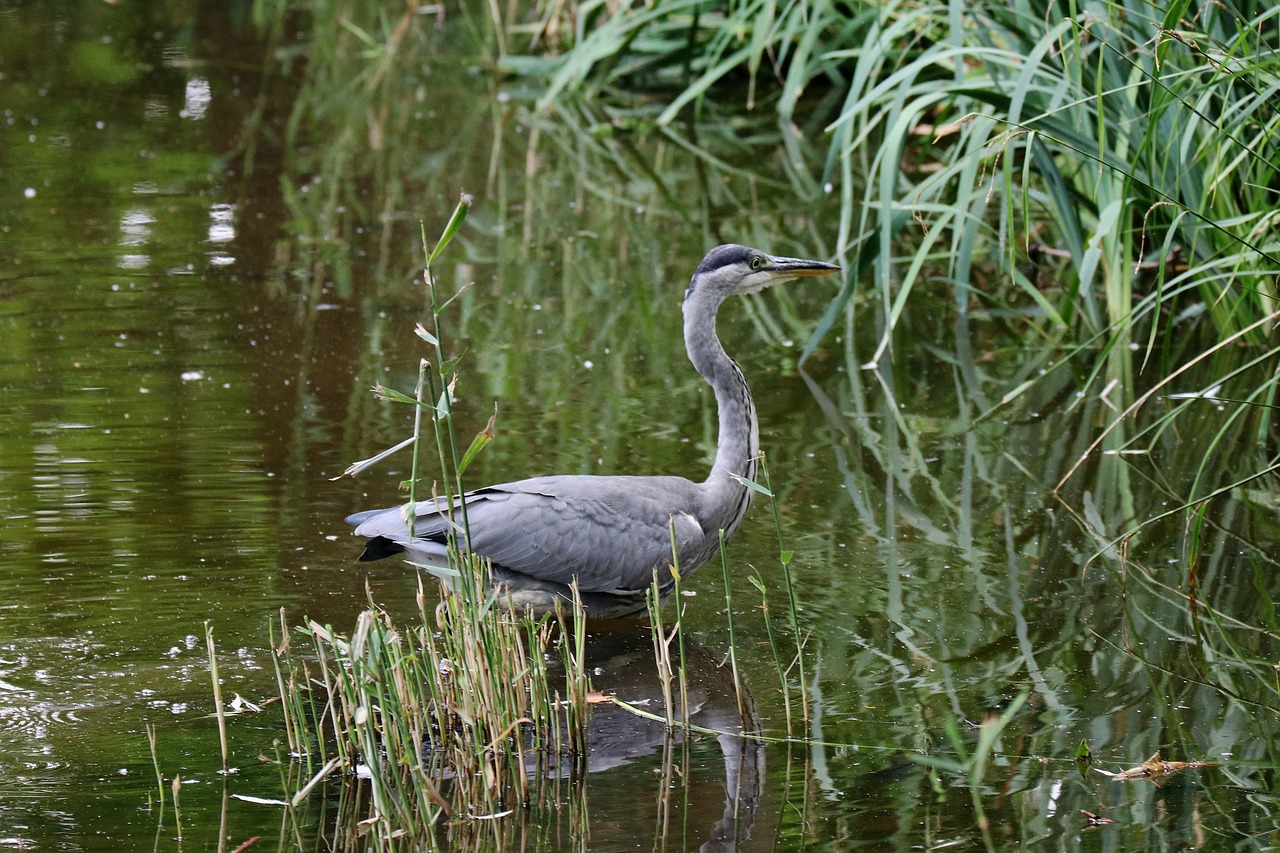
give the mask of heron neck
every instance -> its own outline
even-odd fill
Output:
[[[711,472],[704,484],[716,516],[714,523],[731,534],[740,522],[750,498],[750,491],[730,475],[736,475],[755,482],[759,451],[757,416],[751,393],[739,367],[725,352],[715,333],[715,317],[719,304],[704,304],[696,292],[684,304],[686,347],[690,360],[714,391],[718,412],[718,432],[717,451]]]

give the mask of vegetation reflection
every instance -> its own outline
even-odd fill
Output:
[[[781,529],[803,541],[811,560],[844,566],[839,550],[855,537],[873,570],[812,572],[799,586],[814,665],[804,696],[826,710],[809,731],[812,785],[860,790],[837,766],[853,745],[948,750],[957,721],[1001,711],[999,737],[955,747],[962,761],[933,760],[935,771],[965,775],[966,760],[1013,738],[1021,746],[995,763],[1040,817],[1025,822],[984,804],[983,771],[970,774],[983,838],[1044,834],[1052,789],[1029,756],[1074,762],[1081,720],[1090,720],[1115,761],[1134,763],[1163,743],[1194,757],[1225,741],[1242,760],[1239,779],[1273,760],[1274,734],[1249,708],[1276,708],[1273,560],[1265,545],[1274,531],[1274,245],[1267,240],[1275,181],[1265,95],[1276,68],[1272,9],[1182,5],[1159,12],[1140,2],[1109,18],[1061,5],[1057,18],[1013,4],[953,17],[945,6],[733,3],[725,11],[677,2],[591,11],[575,22],[564,4],[547,4],[522,21],[500,16],[484,34],[505,77],[489,78],[493,145],[457,143],[457,151],[490,152],[481,183],[502,202],[485,224],[520,246],[493,266],[495,282],[517,282],[512,304],[525,306],[555,284],[566,308],[556,339],[589,342],[601,316],[641,334],[661,324],[660,292],[636,286],[627,303],[583,283],[626,280],[625,262],[642,257],[662,283],[675,258],[717,238],[710,223],[726,223],[740,241],[834,246],[858,271],[811,334],[784,298],[752,306],[751,319],[766,340],[806,339],[806,384],[826,415],[825,451],[835,462],[842,505],[808,494],[802,467],[785,471],[779,497]],[[528,313],[466,303],[465,330],[529,353]],[[559,399],[573,380],[544,363],[527,392],[532,400]],[[892,716],[829,713],[853,695],[880,696]],[[590,426],[606,433],[628,420],[625,404],[608,394]],[[497,391],[512,390],[500,355],[478,354]],[[1083,780],[1071,797],[1099,812],[1109,793]],[[530,31],[543,55],[517,56],[512,48]],[[780,211],[758,201],[765,191],[801,201]],[[651,226],[694,224],[660,243]],[[488,255],[464,234],[472,258]],[[613,374],[613,387],[643,379]]]

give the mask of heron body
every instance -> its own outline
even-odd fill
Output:
[[[491,562],[494,582],[518,606],[542,613],[571,598],[569,586],[575,579],[589,618],[629,616],[645,610],[645,592],[657,574],[665,595],[673,584],[672,565],[684,577],[715,556],[722,531],[727,542],[742,524],[753,492],[738,479],[755,480],[759,449],[758,426],[752,396],[738,365],[726,354],[716,334],[716,313],[727,296],[754,292],[783,281],[839,271],[836,266],[822,262],[774,256],[740,245],[722,245],[708,252],[693,276],[683,302],[685,344],[690,360],[714,391],[719,415],[717,450],[711,472],[701,483],[675,476],[568,475],[539,477],[477,489],[454,500],[454,519],[461,519],[459,504],[464,502],[467,536],[461,547]],[[444,499],[416,503],[412,536],[402,507],[364,511],[346,518],[367,541],[362,562],[402,553],[412,563],[428,568],[447,568],[448,524]]]

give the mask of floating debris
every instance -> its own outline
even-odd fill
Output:
[[[1115,820],[1104,816],[1098,815],[1081,808],[1080,813],[1084,816],[1089,827],[1094,827],[1107,825],[1115,823]]]
[[[1144,779],[1158,782],[1165,777],[1172,776],[1185,770],[1213,766],[1217,766],[1210,762],[1194,761],[1187,762],[1162,760],[1158,749],[1153,755],[1139,766],[1114,773],[1095,768],[1097,772],[1119,781],[1128,781]]]

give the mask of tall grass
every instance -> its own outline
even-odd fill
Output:
[[[1050,374],[1068,370],[1079,394],[1105,396],[1115,412],[1082,457],[1142,451],[1175,423],[1195,423],[1207,400],[1224,399],[1233,411],[1220,432],[1202,435],[1201,454],[1245,441],[1249,463],[1233,472],[1201,471],[1172,487],[1188,508],[1260,476],[1275,484],[1276,336],[1280,227],[1280,9],[1262,1],[1222,4],[1208,0],[1032,3],[780,3],[758,0],[711,6],[690,0],[634,6],[574,6],[577,28],[547,25],[546,16],[566,13],[564,4],[540,3],[540,33],[554,33],[560,42],[530,47],[565,51],[537,66],[509,58],[504,69],[545,76],[544,103],[562,102],[577,94],[606,95],[629,105],[628,92],[666,93],[649,117],[658,128],[691,121],[725,101],[776,111],[788,152],[806,138],[824,140],[827,154],[804,205],[833,209],[833,242],[853,272],[807,348],[834,333],[845,311],[877,314],[876,341],[858,350],[851,365],[888,370],[905,315],[946,295],[962,381],[983,415],[1033,409],[1028,393]],[[1010,335],[1017,364],[1001,388],[965,354]],[[1132,473],[1124,465],[1104,465],[1117,512],[1135,524]],[[1217,343],[1253,353],[1246,366],[1219,360]],[[1166,406],[1173,390],[1197,401]],[[856,281],[874,282],[855,297]]]

